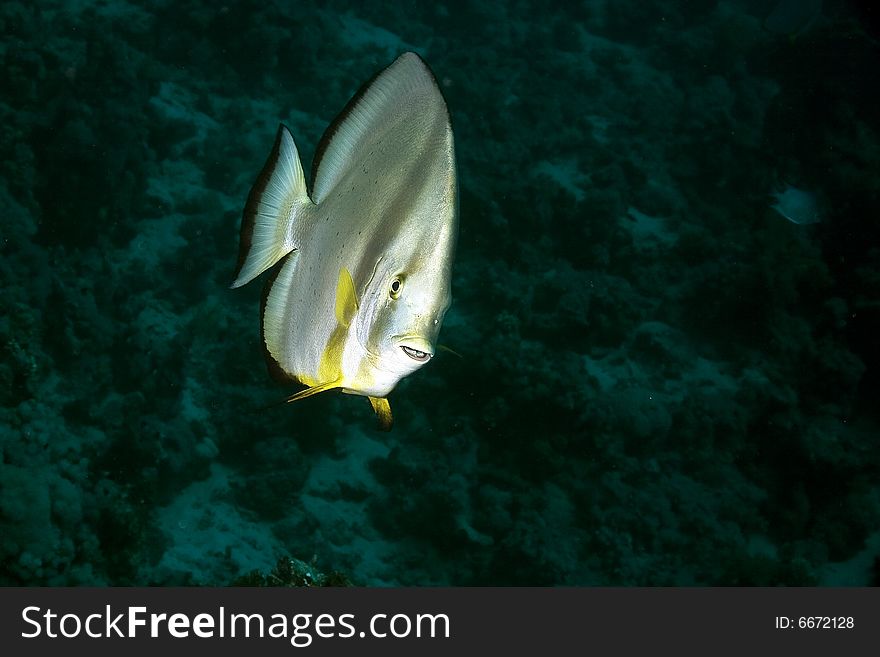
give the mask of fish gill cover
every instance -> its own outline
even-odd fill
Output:
[[[293,584],[309,573],[335,573],[325,581],[362,584],[863,584],[877,581],[880,511],[877,393],[880,268],[876,218],[880,209],[877,46],[849,2],[823,2],[821,20],[795,39],[766,30],[764,2],[619,0],[572,3],[313,3],[161,1],[151,3],[86,1],[0,4],[2,255],[0,269],[0,584],[218,584],[261,580],[284,563]],[[261,362],[257,286],[228,291],[242,205],[280,121],[289,126],[308,159],[328,122],[362,81],[410,49],[431,63],[452,114],[459,171],[461,231],[442,341],[462,357],[439,350],[430,366],[401,382],[391,396],[398,422],[390,434],[379,433],[362,404],[338,394],[261,411],[292,391],[268,383]],[[773,196],[788,184],[823,199],[822,223],[798,226],[772,210]]]

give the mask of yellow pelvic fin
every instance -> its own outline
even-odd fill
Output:
[[[358,304],[356,292],[353,280],[348,270],[344,266],[340,270],[337,284],[335,310],[336,319],[339,325],[347,328],[356,314],[358,309]]]
[[[308,388],[296,393],[285,400],[288,404],[292,402],[339,387],[341,384],[341,378],[336,380],[323,384]]]
[[[369,396],[369,400],[378,418],[381,430],[387,431],[391,429],[393,423],[393,419],[388,399]]]

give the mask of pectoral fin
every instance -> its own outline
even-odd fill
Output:
[[[358,302],[354,283],[351,274],[344,266],[340,271],[337,283],[335,310],[336,319],[339,325],[347,328],[356,314],[358,309]]]

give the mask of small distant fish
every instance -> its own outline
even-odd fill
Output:
[[[823,4],[822,0],[779,0],[767,16],[764,22],[764,27],[767,31],[793,39],[807,32],[814,24],[821,14]]]
[[[262,337],[270,372],[308,386],[287,399],[293,401],[332,389],[368,397],[383,429],[391,428],[392,416],[387,396],[401,379],[427,363],[435,353],[438,333],[451,300],[451,273],[458,231],[457,179],[453,135],[448,109],[433,73],[418,55],[405,52],[357,93],[327,129],[316,150],[309,189],[291,132],[281,124],[272,150],[250,193],[242,217],[239,257],[233,288],[240,287],[279,262],[266,285],[261,310]]]
[[[790,186],[788,186],[782,193],[772,193],[777,202],[770,207],[782,216],[793,223],[801,225],[812,224],[820,222],[821,218],[817,200],[813,193]]]

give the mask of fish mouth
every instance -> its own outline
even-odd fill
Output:
[[[410,335],[408,336],[396,336],[395,341],[405,354],[411,359],[420,363],[425,363],[434,355],[434,349],[429,341],[419,336]]]
[[[423,351],[410,347],[406,345],[400,345],[403,352],[412,359],[419,362],[425,362],[431,358],[432,354],[428,352]]]

